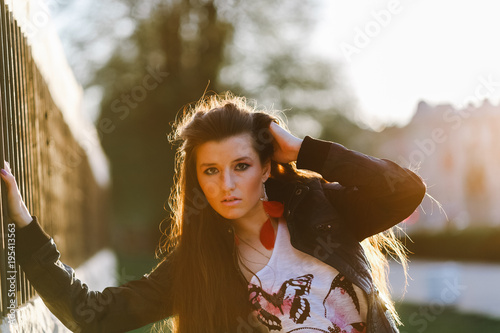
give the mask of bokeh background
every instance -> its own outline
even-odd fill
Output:
[[[139,277],[151,269],[160,234],[159,225],[169,215],[167,202],[172,184],[175,148],[167,140],[170,127],[183,106],[199,99],[206,90],[218,92],[229,90],[256,100],[260,107],[284,110],[291,130],[300,137],[307,135],[338,142],[350,148],[379,157],[387,158],[418,171],[427,183],[430,195],[410,218],[399,224],[409,235],[405,240],[410,252],[410,281],[404,294],[404,277],[397,263],[391,263],[391,282],[404,324],[400,332],[500,332],[500,210],[497,203],[500,198],[498,137],[500,122],[498,102],[500,94],[500,49],[497,44],[499,3],[492,0],[461,1],[357,0],[253,0],[107,0],[58,0],[47,3],[70,65],[84,90],[84,116],[94,123],[110,163],[113,205],[111,224],[112,245],[119,257],[122,282]]]

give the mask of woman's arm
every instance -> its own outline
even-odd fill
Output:
[[[310,170],[321,174],[323,178],[330,182],[336,182],[324,185],[326,195],[331,203],[346,221],[347,225],[359,241],[367,237],[386,230],[408,217],[420,204],[426,192],[426,186],[422,179],[409,169],[401,167],[390,160],[373,157],[347,148],[340,144],[311,138],[307,136],[302,140],[294,136],[275,123],[271,123],[270,130],[275,140],[275,152],[273,158],[276,162],[287,163],[297,160],[297,168]]]
[[[360,240],[385,230],[407,218],[420,204],[426,192],[426,186],[420,177],[408,169],[404,168],[389,160],[372,157],[346,148],[339,144],[306,137],[301,144],[297,159],[297,168],[311,170],[321,174],[328,182],[338,182],[338,184],[325,184],[325,192],[332,204],[347,222],[348,226],[356,236]]]
[[[0,175],[7,188],[8,213],[16,225],[16,261],[20,264],[28,279],[44,302],[54,315],[60,319],[63,324],[73,331],[78,332],[122,332],[134,329],[170,316],[172,312],[170,301],[170,279],[169,262],[166,258],[149,274],[145,275],[140,279],[126,283],[119,287],[106,287],[102,292],[90,291],[86,285],[76,278],[74,270],[59,260],[60,254],[52,238],[41,227],[36,216],[31,216],[23,201],[14,177],[7,162]]]
[[[16,235],[17,259],[30,282],[51,312],[70,330],[78,332],[125,332],[168,317],[172,314],[169,299],[170,276],[168,261],[164,260],[149,274],[144,275],[141,279],[128,282],[118,287],[106,287],[102,292],[92,291],[76,277],[73,269],[59,260],[60,254],[53,240],[41,229],[36,216],[32,216],[33,220],[27,227],[17,230]],[[35,243],[39,244],[43,238],[47,241],[39,248],[35,250],[31,244]]]

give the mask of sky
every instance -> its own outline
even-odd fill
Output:
[[[418,102],[423,100],[430,104],[451,104],[460,109],[470,103],[478,106],[487,97],[495,106],[500,100],[500,45],[497,33],[500,29],[500,2],[496,0],[417,0],[317,0],[320,5],[316,12],[317,25],[311,36],[312,52],[334,62],[341,71],[342,84],[356,102],[352,117],[376,130],[381,130],[388,125],[406,125],[415,113]],[[72,24],[73,16],[64,14],[57,16],[61,35],[65,32],[74,38],[84,31],[79,25]],[[90,3],[82,0],[72,2],[71,13],[85,12]],[[103,52],[90,52],[89,62],[103,53],[105,40],[100,44],[96,43],[94,49],[99,49]],[[86,94],[86,101],[96,101],[100,99],[99,93],[90,89]],[[114,10],[107,19],[115,19],[120,11]],[[98,110],[98,102],[85,108]],[[123,29],[123,24],[116,30],[131,33],[130,29]]]
[[[357,115],[373,128],[378,130],[391,123],[402,126],[408,123],[416,110],[417,103],[422,100],[430,104],[451,104],[457,108],[465,107],[470,103],[479,106],[486,97],[496,106],[500,99],[500,18],[500,2],[493,0],[442,0],[438,1],[424,0],[322,0],[322,7],[318,12],[318,25],[312,39],[312,44],[319,54],[339,64],[343,72],[344,84],[351,89],[353,97],[357,99]]]

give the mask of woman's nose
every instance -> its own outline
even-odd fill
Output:
[[[229,190],[233,189],[235,185],[234,178],[234,177],[231,172],[224,172],[222,176],[222,186],[224,190]]]

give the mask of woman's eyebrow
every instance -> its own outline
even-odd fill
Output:
[[[247,156],[243,156],[243,157],[238,158],[232,161],[233,163],[235,162],[239,162],[243,160],[250,159],[251,161],[251,157]],[[204,163],[200,164],[200,167],[203,167],[217,165],[217,163]]]
[[[200,164],[200,167],[203,167],[216,165],[216,163],[204,163]]]
[[[251,160],[252,158],[248,156],[245,156],[241,157],[237,159],[236,159],[232,162],[237,162],[248,159]]]

